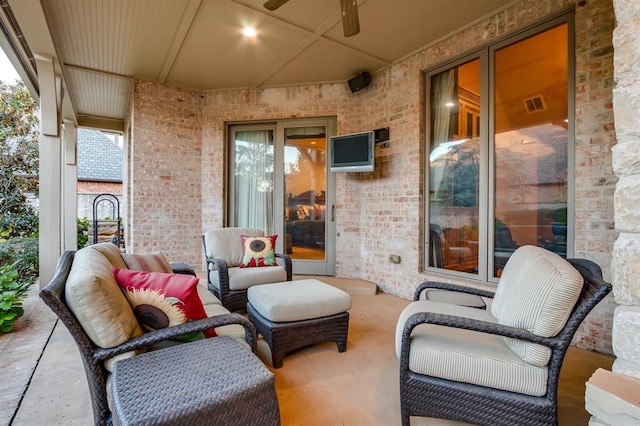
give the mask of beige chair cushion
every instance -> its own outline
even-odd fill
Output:
[[[244,268],[236,267],[228,268],[229,286],[229,290],[245,290],[255,285],[281,282],[286,281],[287,277],[286,269],[282,266],[268,266],[264,267],[256,267]],[[213,285],[220,289],[219,280],[219,275],[217,271],[210,271],[210,280]]]
[[[546,394],[547,376],[547,369],[529,364],[516,355],[500,336],[454,328],[428,324],[416,326],[411,335],[409,362],[409,369],[416,373],[460,382],[471,383],[483,386],[531,395],[540,396]],[[469,318],[496,323],[495,318],[486,310],[437,302],[420,300],[409,304],[401,314],[397,324],[396,335],[396,354],[400,357],[402,335],[404,324],[411,315],[420,312],[432,312]]]
[[[221,303],[206,287],[206,280],[201,280],[198,286],[198,293],[202,301],[207,317],[210,317],[219,315],[228,314],[229,312]],[[245,330],[243,326],[235,324],[215,328],[216,332],[219,336],[228,336],[237,340],[248,348],[250,348],[245,339]]]
[[[438,302],[447,303],[484,309],[491,304],[492,299],[486,297],[453,291],[437,289],[424,291],[422,297],[426,300],[430,300]]]
[[[118,286],[112,273],[112,265],[101,249],[96,249],[93,245],[80,250],[75,254],[74,261],[65,286],[65,297],[68,305],[87,334],[96,345],[107,348],[116,346],[143,334],[130,305]],[[112,243],[104,243],[110,245],[117,249]]]
[[[503,270],[490,311],[500,324],[527,330],[539,336],[548,337],[554,336],[562,330],[580,294],[583,284],[583,279],[579,272],[567,261],[554,253],[539,247],[531,246],[522,246],[514,252]],[[508,346],[525,361],[538,366],[547,365],[550,355],[550,350],[543,346],[505,337]]]
[[[207,288],[207,284],[206,280],[201,279],[197,287],[198,295],[200,299],[205,306],[209,304],[216,304],[221,305],[221,303]]]
[[[219,336],[228,336],[233,338],[237,340],[244,345],[248,347],[248,345],[245,339],[245,331],[244,327],[238,324],[231,324],[229,325],[223,326],[215,328],[216,332]],[[204,305],[204,307],[208,317],[227,314],[230,312],[221,305],[213,303],[215,304],[208,304]]]
[[[314,279],[308,279],[255,286],[248,289],[247,294],[249,302],[262,316],[274,322],[287,322],[318,318],[345,312],[351,308],[351,299],[347,293],[337,288]]]
[[[204,235],[204,242],[206,249],[206,254],[210,257],[224,259],[228,267],[234,267],[241,264],[244,253],[241,239],[241,235],[253,237],[264,236],[264,232],[260,230],[245,228],[229,227],[206,231]]]
[[[114,244],[110,242],[104,242],[89,246],[104,255],[112,266],[123,269],[127,267],[126,263],[122,257],[120,249]]]

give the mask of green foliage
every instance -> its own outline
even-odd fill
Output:
[[[21,304],[27,295],[27,291],[30,285],[29,283],[20,282],[18,272],[14,265],[5,265],[0,267],[0,333],[4,333],[9,332],[12,328],[13,324],[19,317],[23,315],[24,311]]]
[[[86,246],[88,239],[89,222],[87,216],[82,218],[77,218],[77,248],[80,249]]]
[[[8,240],[0,243],[0,265],[11,265],[17,271],[18,275],[17,281],[22,284],[23,283],[30,285],[35,282],[39,274],[39,250],[38,238],[12,238]]]
[[[16,237],[29,237],[37,235],[38,227],[38,214],[33,202],[38,196],[38,176],[39,162],[38,151],[39,117],[37,105],[34,101],[23,83],[10,85],[0,82],[0,240]]]

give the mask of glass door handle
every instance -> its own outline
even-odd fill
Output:
[[[335,205],[332,205],[331,208],[331,220],[332,222],[335,221]]]

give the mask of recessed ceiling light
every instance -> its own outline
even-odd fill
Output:
[[[252,38],[257,36],[257,31],[255,28],[251,27],[244,27],[242,31],[242,32],[244,36]]]

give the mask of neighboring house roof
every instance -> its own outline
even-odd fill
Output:
[[[120,147],[101,132],[94,130],[78,128],[78,137],[77,162],[78,166],[77,173],[78,180],[85,181],[122,182],[123,153]]]

